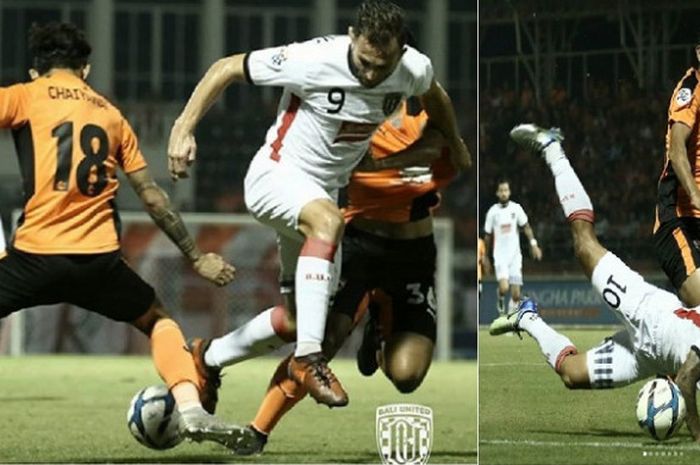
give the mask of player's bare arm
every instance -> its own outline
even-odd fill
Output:
[[[202,253],[196,245],[192,237],[187,230],[178,212],[173,209],[168,196],[157,184],[147,168],[127,174],[130,184],[139,196],[152,219],[158,226],[192,263],[193,267],[201,276],[215,284],[222,286],[231,282],[235,275],[235,268],[224,261],[222,257],[213,253]]]
[[[245,81],[244,61],[246,54],[237,54],[218,60],[211,66],[197,85],[184,109],[173,125],[169,139],[168,154],[169,171],[174,180],[187,177],[187,168],[195,161],[197,148],[194,134],[194,130],[197,124],[221,94],[231,83]]]
[[[700,442],[700,419],[698,415],[696,400],[696,384],[700,378],[700,349],[696,346],[692,346],[685,361],[679,370],[675,380],[680,389],[686,404],[686,423],[695,441]]]
[[[450,148],[450,155],[456,167],[461,170],[465,170],[471,167],[472,161],[471,154],[460,135],[454,110],[452,103],[447,93],[436,80],[433,80],[430,89],[420,97],[422,105],[429,117],[432,124],[442,132]]]
[[[529,222],[522,227],[523,231],[527,238],[529,242],[531,249],[532,257],[536,260],[540,261],[542,258],[542,253],[531,227]]]
[[[377,171],[387,169],[400,169],[413,166],[428,166],[440,157],[445,141],[444,137],[440,131],[434,128],[427,127],[422,134],[421,138],[408,147],[402,150],[380,159],[375,159],[369,151],[356,168],[361,171]]]
[[[691,132],[691,128],[682,122],[677,122],[672,125],[670,139],[669,156],[673,169],[677,176],[683,188],[689,196],[692,204],[695,208],[700,209],[700,190],[695,182],[688,157],[687,147],[686,143],[690,136]]]

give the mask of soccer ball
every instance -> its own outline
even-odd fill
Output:
[[[163,450],[171,448],[180,443],[183,439],[179,431],[180,414],[176,407],[175,399],[165,385],[157,385],[144,388],[133,397],[127,415],[127,425],[132,435],[142,444],[152,449]]]
[[[646,383],[639,392],[636,411],[639,426],[659,442],[670,438],[679,430],[685,419],[686,411],[685,402],[677,385],[672,381],[666,378],[659,377]]]

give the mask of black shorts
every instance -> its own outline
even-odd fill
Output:
[[[75,305],[117,321],[132,321],[146,313],[155,300],[155,293],[152,287],[130,268],[122,257],[120,251],[100,254],[42,255],[28,253],[8,248],[7,255],[0,259],[0,318],[22,309],[40,305],[47,305],[65,302]]]
[[[389,298],[390,315],[382,315],[382,325],[385,331],[391,334],[399,332],[411,332],[421,334],[435,341],[436,337],[436,312],[435,285],[436,249],[433,236],[409,240],[398,240],[379,237],[347,225],[342,244],[342,269],[339,289],[335,296],[332,311],[345,314],[353,318],[365,295],[372,290],[378,290]]]
[[[680,289],[685,280],[700,266],[700,219],[692,218],[674,218],[660,225],[654,235],[654,246],[657,257],[664,271],[671,281],[676,289]]]

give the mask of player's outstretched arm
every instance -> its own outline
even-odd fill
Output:
[[[196,245],[192,237],[187,230],[178,212],[173,209],[168,196],[157,184],[147,168],[127,174],[130,184],[139,196],[150,216],[158,226],[192,263],[195,270],[204,278],[219,286],[223,286],[231,282],[235,275],[235,268],[218,255],[213,253],[202,253]]]
[[[529,242],[531,249],[531,253],[533,258],[539,262],[542,258],[542,252],[535,237],[534,238],[534,233],[529,223],[528,223],[523,226],[523,231]]]
[[[685,401],[687,413],[686,418],[686,423],[695,441],[700,443],[700,421],[696,401],[696,384],[700,378],[700,350],[697,346],[693,345],[685,361],[678,372],[675,381],[680,389]]]
[[[689,163],[686,144],[691,132],[691,128],[682,122],[675,122],[671,129],[670,140],[669,157],[674,171],[678,177],[683,188],[690,198],[692,204],[695,208],[700,209],[700,190],[696,183]]]
[[[434,126],[441,131],[450,147],[450,155],[456,167],[461,170],[468,169],[472,164],[472,160],[470,152],[460,135],[454,109],[451,100],[446,92],[437,81],[433,80],[430,89],[420,97],[422,105],[428,115],[431,122]]]
[[[233,82],[241,82],[245,80],[244,62],[246,54],[236,54],[216,61],[207,71],[196,87],[182,112],[175,122],[171,130],[168,148],[169,171],[174,180],[187,177],[187,168],[194,162],[196,155],[196,142],[194,136],[194,130],[197,124],[225,89]]]

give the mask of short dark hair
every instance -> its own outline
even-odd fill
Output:
[[[29,46],[33,59],[33,66],[41,75],[53,68],[68,68],[77,70],[87,65],[89,56],[92,50],[90,45],[86,39],[84,33],[73,24],[67,23],[52,22],[42,25],[32,24],[29,31]]]
[[[392,2],[387,0],[364,0],[358,9],[353,28],[356,34],[364,36],[372,45],[379,46],[384,46],[390,43],[392,38],[396,38],[400,46],[406,45],[407,31],[405,23],[405,15],[403,10],[398,6]]]
[[[501,177],[497,179],[497,188],[502,184],[508,184],[510,188],[510,182],[509,178],[505,177]]]

